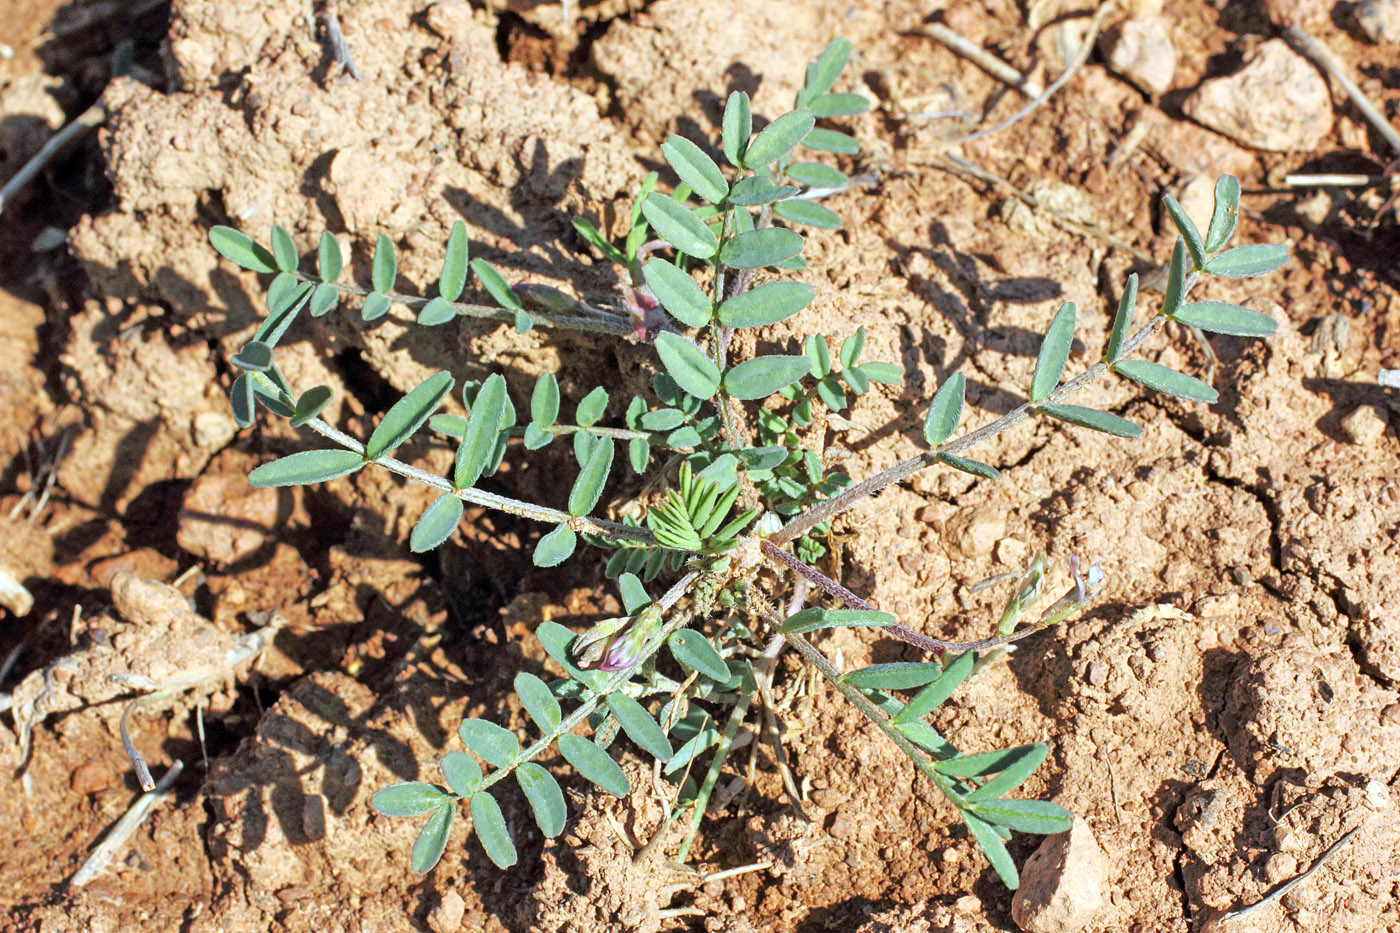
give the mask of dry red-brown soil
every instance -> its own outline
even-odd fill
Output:
[[[402,283],[431,289],[453,221],[514,281],[548,282],[604,305],[620,301],[614,270],[589,258],[569,219],[581,214],[614,231],[669,132],[714,139],[725,95],[746,89],[759,115],[786,109],[808,63],[837,34],[853,40],[855,85],[876,107],[846,123],[865,149],[841,165],[876,182],[833,201],[846,227],[808,238],[814,305],[759,337],[779,349],[805,334],[869,331],[868,358],[900,362],[907,381],[867,393],[826,439],[857,478],[921,449],[920,418],[935,387],[956,370],[969,377],[969,423],[986,422],[1023,399],[1040,334],[1064,299],[1081,309],[1073,368],[1097,359],[1128,272],[1151,284],[1175,237],[1160,198],[1172,192],[1196,212],[1220,172],[1243,180],[1239,242],[1288,242],[1289,266],[1258,281],[1208,280],[1202,293],[1270,312],[1280,327],[1271,340],[1210,339],[1169,328],[1146,355],[1218,385],[1216,405],[1181,404],[1121,380],[1095,384],[1081,400],[1144,425],[1135,442],[1032,421],[973,452],[1005,472],[997,484],[929,470],[840,519],[829,571],[917,629],[949,637],[984,637],[1005,591],[975,586],[1047,550],[1058,594],[1071,553],[1103,567],[1108,582],[1085,616],[1022,642],[940,709],[935,725],[969,751],[1043,741],[1052,753],[1025,791],[1079,814],[1107,859],[1081,920],[1092,931],[1400,931],[1400,498],[1397,394],[1376,384],[1379,369],[1400,367],[1400,235],[1384,192],[1286,187],[1291,171],[1382,172],[1394,155],[1334,83],[1299,122],[1307,147],[1268,152],[1207,127],[1192,101],[1203,82],[1235,73],[1292,24],[1318,37],[1390,121],[1400,112],[1400,43],[1365,39],[1349,2],[1256,0],[1125,1],[1105,26],[1159,12],[1177,59],[1164,93],[1146,93],[1109,69],[1106,45],[1040,110],[985,140],[950,146],[949,138],[1009,116],[1024,99],[926,34],[938,22],[1048,85],[1086,25],[1092,0],[576,2],[570,8],[524,0],[245,1],[7,0],[0,68],[0,182],[58,128],[100,98],[106,122],[47,165],[0,220],[0,569],[28,591],[0,608],[8,712],[0,713],[0,930],[428,930],[1015,931],[1012,901],[952,810],[839,694],[784,655],[773,698],[806,820],[789,805],[767,745],[737,752],[687,869],[638,855],[664,813],[647,767],[624,746],[632,797],[598,798],[569,776],[570,824],[558,840],[532,834],[524,799],[502,795],[522,859],[501,873],[460,825],[436,871],[408,870],[413,822],[375,816],[367,800],[380,785],[433,775],[464,714],[523,727],[511,677],[550,668],[531,631],[547,618],[578,627],[618,606],[595,551],[548,572],[530,566],[536,524],[472,512],[450,543],[425,559],[406,544],[429,493],[374,471],[299,491],[249,489],[249,468],[308,444],[281,421],[239,430],[229,411],[230,357],[257,326],[263,288],[208,247],[210,226],[286,227],[304,251],[329,229],[363,269],[379,233],[398,243]],[[463,381],[502,371],[519,403],[539,371],[554,370],[567,397],[602,382],[620,399],[648,384],[655,356],[641,343],[462,322],[425,332],[397,312],[368,328],[352,312],[301,323],[278,350],[292,382],[336,389],[328,419],[362,437],[396,396],[441,367]],[[196,670],[196,687],[133,711],[130,738],[158,776],[182,760],[174,790],[84,886],[73,875],[141,792],[118,733],[134,675],[159,683]],[[552,450],[498,474],[503,491],[553,502],[568,451]],[[842,666],[917,658],[907,647],[854,628],[817,641]],[[1217,922],[1304,872],[1352,829],[1334,856],[1285,895],[1231,924]],[[332,14],[345,33],[359,80],[335,60],[325,32]],[[452,451],[422,442],[400,456],[442,470]],[[1016,835],[1011,852],[1022,865],[1042,840]],[[638,492],[620,483],[609,510]]]

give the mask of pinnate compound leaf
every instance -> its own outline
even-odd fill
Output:
[[[1065,302],[1053,320],[1042,342],[1038,356],[1032,384],[1031,400],[1037,403],[1050,395],[1058,384],[1067,362],[1073,340],[1076,317],[1076,305],[1072,302]]]
[[[562,711],[557,700],[543,680],[528,672],[519,672],[514,681],[514,688],[527,712],[540,730],[547,734],[558,728],[562,720]]]
[[[700,633],[691,629],[680,629],[669,640],[668,645],[674,659],[688,669],[697,671],[707,677],[720,683],[726,683],[730,678],[730,673],[727,665],[708,640]]]
[[[800,234],[782,227],[770,227],[738,234],[726,241],[719,257],[723,265],[739,269],[754,269],[775,265],[800,254],[804,241]]]
[[[956,372],[943,382],[935,394],[925,418],[924,427],[924,438],[930,447],[936,447],[952,436],[961,418],[965,399],[965,376],[960,372]]]
[[[482,385],[471,407],[466,433],[457,451],[454,472],[454,486],[459,489],[469,488],[479,479],[495,449],[504,418],[506,403],[506,386],[502,376],[493,373]]]
[[[1205,247],[1208,252],[1215,252],[1223,248],[1233,234],[1236,225],[1241,187],[1237,177],[1227,174],[1219,177],[1215,185],[1214,208],[1205,239]]]
[[[456,312],[447,299],[439,296],[428,301],[419,312],[417,322],[423,326],[436,326],[450,321],[456,316]]]
[[[727,371],[722,379],[727,393],[742,400],[756,400],[765,398],[798,381],[810,371],[810,361],[804,356],[766,356],[746,361]]]
[[[381,788],[374,793],[370,801],[373,809],[382,815],[393,817],[408,817],[420,815],[431,811],[448,799],[443,790],[435,785],[415,781],[398,783]]]
[[[784,220],[824,229],[840,229],[842,225],[840,216],[828,208],[809,200],[790,199],[779,201],[774,208],[774,212]]]
[[[911,689],[924,686],[938,679],[943,673],[942,666],[934,662],[893,662],[873,665],[844,674],[840,679],[861,689],[898,690]]]
[[[710,321],[712,307],[710,299],[695,281],[691,275],[664,258],[653,258],[642,269],[644,279],[663,308],[675,319],[688,327],[697,328],[707,325]]]
[[[507,310],[520,312],[523,306],[518,296],[495,268],[483,259],[472,259],[469,265],[483,286],[499,306]]]
[[[1129,277],[1113,322],[1105,353],[1105,360],[1111,363],[1118,359],[1133,322],[1137,299],[1139,282],[1137,273],[1132,273]]]
[[[806,109],[796,109],[776,118],[750,141],[743,158],[745,168],[759,169],[784,158],[813,128],[815,119],[811,111]]]
[[[1030,800],[1001,799],[968,804],[968,809],[987,822],[1018,832],[1048,835],[1069,831],[1072,823],[1072,814],[1059,805],[1046,801]]]
[[[455,301],[461,295],[466,281],[468,265],[468,245],[466,229],[463,221],[459,220],[454,222],[447,244],[444,261],[439,281],[439,296],[448,302]]]
[[[1219,397],[1215,389],[1202,381],[1154,362],[1142,360],[1122,360],[1111,367],[1119,374],[1164,394],[1187,400],[1214,404]]]
[[[698,399],[710,399],[720,387],[721,375],[713,361],[691,341],[670,332],[663,332],[657,335],[655,346],[667,373],[682,390]]]
[[[391,291],[397,278],[397,259],[392,241],[384,234],[380,234],[377,239],[371,267],[371,283],[374,291],[383,293]]]
[[[557,781],[541,766],[533,762],[528,762],[519,766],[515,773],[516,778],[530,805],[537,824],[546,837],[555,837],[564,830],[567,813],[564,798]]]
[[[543,427],[552,426],[556,422],[559,410],[560,396],[557,380],[553,373],[546,371],[538,376],[531,398],[531,421]]]
[[[350,474],[361,468],[366,462],[363,456],[355,451],[337,448],[301,451],[259,466],[249,473],[249,484],[258,488],[300,485],[325,482]]]
[[[343,266],[343,256],[339,245],[334,236],[327,231],[322,231],[318,247],[318,270],[320,279],[324,283],[331,283],[336,281],[340,276]]]
[[[682,253],[698,259],[710,259],[719,248],[718,238],[695,213],[674,198],[654,191],[643,202],[642,211],[647,220],[661,237]]]
[[[641,704],[625,693],[615,692],[609,694],[606,699],[607,706],[630,739],[655,758],[664,763],[674,754],[671,746],[659,724]]]
[[[780,631],[785,634],[801,634],[826,628],[855,626],[868,627],[874,626],[881,627],[895,624],[896,618],[890,614],[872,610],[830,609],[818,607],[811,607],[786,618],[780,627]]]
[[[789,165],[785,171],[790,178],[804,185],[821,188],[841,188],[848,184],[849,178],[840,170],[820,162],[802,162]]]
[[[1226,302],[1214,301],[1204,301],[1181,305],[1172,317],[1179,322],[1218,334],[1238,336],[1269,336],[1275,333],[1278,324],[1268,315]]]
[[[455,801],[445,800],[436,807],[418,834],[411,851],[410,867],[417,872],[424,873],[430,871],[441,859],[447,843],[456,811]]]
[[[440,767],[449,787],[456,794],[462,797],[468,797],[476,791],[482,780],[482,771],[477,762],[469,755],[460,751],[451,751],[441,761]]]
[[[1234,278],[1242,278],[1263,275],[1281,268],[1288,260],[1288,250],[1285,244],[1256,244],[1236,247],[1216,255],[1205,266],[1205,270],[1213,275]]]
[[[1048,754],[1048,747],[1040,742],[1030,745],[993,754],[1012,756],[1009,760],[1004,759],[998,762],[996,768],[989,769],[987,773],[997,772],[995,776],[974,791],[967,799],[980,801],[997,799],[1013,790],[1025,781],[1040,765]],[[965,756],[974,758],[979,756]]]
[[[1184,239],[1187,248],[1191,256],[1195,268],[1202,269],[1206,267],[1206,248],[1198,226],[1176,199],[1169,194],[1164,196],[1164,202],[1169,215]]]
[[[271,233],[272,252],[276,262],[277,268],[284,272],[295,272],[299,264],[299,253],[288,232],[279,225],[273,225]]]
[[[561,754],[578,773],[591,783],[615,797],[626,797],[629,791],[629,785],[625,774],[608,753],[593,742],[575,734],[564,734],[559,737],[558,746]]]
[[[846,133],[819,127],[811,130],[803,140],[802,145],[809,149],[851,155],[857,154],[860,150],[860,142]]]
[[[848,39],[839,37],[832,40],[820,55],[817,61],[808,66],[802,93],[810,99],[819,97],[830,90],[849,60],[851,52],[851,45]]]
[[[899,725],[922,720],[928,714],[946,702],[971,673],[975,665],[976,655],[970,651],[959,655],[948,663],[939,678],[920,691],[892,721]]]
[[[557,566],[573,554],[577,545],[577,534],[566,524],[560,523],[551,531],[540,539],[536,546],[532,559],[535,565],[541,567],[550,567]]]
[[[459,735],[464,743],[482,759],[499,768],[507,768],[514,764],[521,752],[519,740],[514,733],[490,721],[478,719],[466,719],[459,726]]]
[[[1142,427],[1113,414],[1082,406],[1065,404],[1042,405],[1038,410],[1064,422],[1117,436],[1131,439],[1141,436]]]
[[[407,441],[429,418],[454,386],[453,376],[448,371],[440,371],[426,379],[391,407],[374,431],[366,445],[365,458],[371,460],[377,459]]]
[[[479,791],[470,798],[470,810],[477,839],[492,862],[502,869],[510,868],[517,862],[517,853],[499,805],[491,794],[485,791]]]
[[[278,266],[272,253],[245,234],[231,227],[220,225],[212,228],[209,233],[210,243],[221,255],[245,269],[260,273],[274,273],[278,271]]]
[[[601,437],[593,446],[577,477],[569,495],[568,506],[569,514],[576,517],[585,516],[593,510],[602,494],[613,462],[615,445],[612,437]]]
[[[705,200],[713,204],[720,204],[729,193],[729,187],[722,172],[710,157],[693,142],[678,135],[671,135],[661,148],[664,156],[682,182],[688,185]]]
[[[960,808],[959,813],[969,829],[971,834],[988,858],[989,862],[1007,888],[1014,891],[1019,885],[1019,876],[1015,865],[1002,839],[992,825],[968,809]]]
[[[432,503],[422,514],[412,530],[410,541],[411,550],[419,553],[433,550],[449,538],[459,523],[464,511],[463,501],[450,493],[445,493]]]
[[[273,365],[273,353],[271,347],[260,341],[251,341],[246,344],[230,359],[230,363],[240,369],[261,372],[268,370]]]

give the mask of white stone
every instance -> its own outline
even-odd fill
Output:
[[[1088,925],[1104,904],[1104,891],[1109,863],[1087,823],[1077,815],[1069,832],[1048,837],[1027,861],[1021,873],[1020,885],[1012,901],[1012,919],[1025,933],[1075,933]]]
[[[1327,83],[1313,65],[1293,51],[1281,38],[1262,43],[1245,67],[1235,74],[1206,81],[1185,103],[1184,110],[1192,119],[1243,144],[1266,151],[1287,152],[1316,150],[1331,131],[1334,118]]]
[[[1159,95],[1171,88],[1177,62],[1177,55],[1171,40],[1168,24],[1162,17],[1152,16],[1128,20],[1111,31],[1104,39],[1109,68],[1150,94]]]

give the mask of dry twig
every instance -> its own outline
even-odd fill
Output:
[[[1304,52],[1337,80],[1359,111],[1386,140],[1395,154],[1400,155],[1400,135],[1343,70],[1343,66],[1322,43],[1296,26],[1290,26],[1284,33],[1300,47]]]
[[[1349,831],[1323,853],[1312,866],[1297,876],[1280,885],[1254,904],[1222,915],[1218,921],[1219,926],[1245,919],[1253,913],[1278,900],[1299,884],[1306,880],[1327,863],[1359,830],[1359,826]]]

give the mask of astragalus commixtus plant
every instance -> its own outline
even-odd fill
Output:
[[[1185,300],[1201,275],[1248,277],[1277,269],[1287,258],[1281,245],[1225,246],[1234,231],[1240,188],[1233,176],[1218,180],[1214,214],[1204,235],[1170,197],[1167,208],[1180,231],[1160,306],[1138,325],[1136,276],[1130,276],[1100,360],[1065,382],[1077,311],[1071,302],[1059,309],[1044,336],[1025,404],[963,435],[964,376],[954,373],[936,390],[923,425],[929,450],[857,483],[823,459],[828,417],[877,384],[898,384],[903,372],[888,362],[864,360],[864,329],[834,347],[817,334],[784,354],[735,359],[734,332],[785,321],[814,300],[804,271],[802,226],[839,228],[840,218],[823,204],[852,186],[841,170],[795,153],[857,154],[857,140],[817,121],[863,113],[868,100],[832,90],[849,57],[849,43],[838,38],[810,65],[794,106],[754,133],[748,95],[729,95],[719,142],[671,136],[661,149],[679,183],[665,194],[654,172],[641,186],[625,233],[615,243],[582,218],[573,222],[584,241],[627,273],[617,307],[601,308],[545,286],[509,285],[489,263],[470,257],[464,224],[454,224],[434,298],[399,293],[393,242],[380,235],[365,288],[342,282],[342,256],[334,237],[320,236],[316,275],[301,272],[302,256],[287,231],[274,226],[269,249],[227,226],[210,231],[215,249],[244,268],[268,275],[268,316],[236,357],[232,401],[239,424],[251,425],[258,405],[319,437],[324,444],[261,465],[249,477],[256,487],[321,483],[369,467],[385,469],[442,492],[417,521],[410,540],[415,551],[435,549],[454,534],[467,502],[536,520],[545,527],[532,552],[537,566],[560,565],[583,544],[604,549],[626,613],[581,633],[544,621],[535,633],[563,675],[551,682],[521,671],[514,686],[537,731],[528,741],[486,719],[466,719],[458,730],[465,747],[441,758],[442,783],[410,782],[381,788],[371,802],[384,815],[427,818],[413,847],[412,866],[426,872],[439,861],[460,806],[465,802],[478,841],[497,866],[511,866],[518,855],[496,796],[514,779],[545,836],[558,836],[567,823],[565,797],[546,763],[556,754],[601,791],[621,796],[630,788],[610,749],[621,732],[675,781],[672,816],[689,824],[677,858],[686,858],[731,746],[785,647],[793,648],[888,737],[957,811],[1005,884],[1015,888],[1018,874],[1004,844],[1012,832],[1057,833],[1070,827],[1070,813],[1053,803],[1010,796],[1047,756],[1047,745],[965,753],[937,731],[930,717],[998,647],[1072,616],[1088,603],[1101,575],[1072,567],[1075,586],[1039,616],[1025,615],[1043,585],[1044,560],[1033,561],[987,640],[959,644],[916,632],[819,571],[828,524],[866,498],[924,468],[947,467],[995,480],[998,470],[966,456],[969,448],[1030,418],[1045,417],[1131,439],[1141,428],[1119,416],[1069,402],[1084,385],[1113,374],[1180,398],[1213,403],[1217,392],[1194,377],[1130,356],[1171,321],[1217,333],[1263,337],[1275,329],[1271,318],[1229,303]],[[523,332],[535,326],[575,329],[651,343],[657,359],[651,394],[616,403],[603,385],[584,394],[564,421],[555,375],[540,374],[520,411],[502,374],[460,388],[466,415],[436,413],[456,384],[447,370],[427,378],[388,410],[366,441],[350,436],[320,418],[332,390],[291,386],[277,366],[276,346],[302,312],[325,316],[349,297],[367,322],[404,307],[425,327],[441,327],[461,316],[503,321]],[[481,487],[507,456],[527,457],[560,439],[571,446],[577,470],[565,501],[532,504]],[[924,650],[928,660],[841,671],[809,640],[812,634],[836,626],[864,626]],[[451,475],[438,476],[393,458],[396,449],[424,429],[457,445]],[[622,487],[620,459],[644,480],[644,519],[611,520],[594,514],[610,480]],[[472,273],[484,303],[461,300]]]

